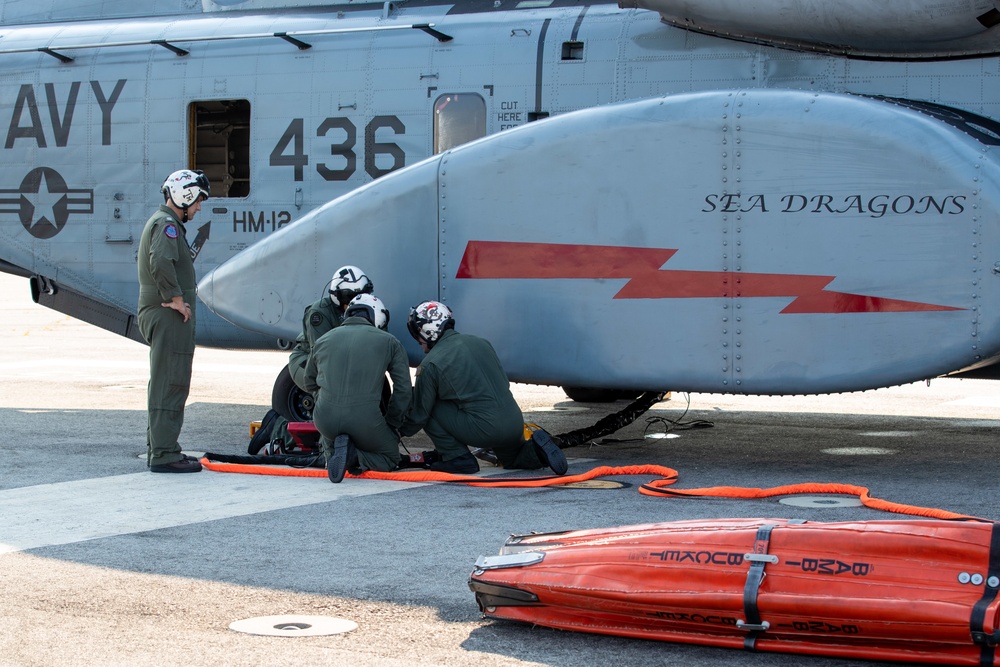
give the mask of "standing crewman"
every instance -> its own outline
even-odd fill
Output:
[[[316,341],[304,373],[306,388],[317,398],[312,418],[319,431],[329,479],[336,484],[341,481],[348,467],[387,472],[394,470],[400,465],[399,437],[397,430],[410,403],[412,390],[406,353],[401,343],[387,331],[389,312],[378,298],[370,294],[356,296],[347,306],[344,321]],[[380,409],[380,400],[387,370],[392,382],[392,390],[385,416]]]
[[[307,391],[304,373],[312,349],[321,336],[340,325],[345,318],[345,310],[352,299],[361,294],[371,294],[373,290],[373,283],[361,269],[355,266],[346,265],[340,268],[334,273],[330,283],[329,293],[306,308],[303,317],[303,328],[289,357],[289,372],[293,381],[300,389]]]
[[[410,333],[426,354],[417,371],[412,405],[400,430],[403,436],[413,435],[422,428],[432,441],[442,460],[430,465],[431,470],[467,474],[479,471],[479,464],[469,448],[492,449],[505,469],[535,469],[547,465],[558,475],[564,474],[568,467],[565,455],[544,430],[535,430],[530,441],[524,441],[523,416],[511,393],[507,376],[492,345],[485,339],[455,331],[455,321],[451,310],[440,302],[426,301],[411,309],[407,324]]]
[[[200,210],[201,202],[210,196],[209,181],[202,172],[184,169],[171,173],[161,188],[165,201],[146,223],[141,235],[137,259],[139,288],[138,327],[150,348],[150,377],[148,385],[147,463],[151,472],[178,473],[200,472],[201,463],[183,454],[178,439],[183,423],[185,403],[189,394],[195,339],[196,278],[191,250],[187,243],[185,226]]]

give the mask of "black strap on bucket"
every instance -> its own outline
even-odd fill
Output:
[[[771,626],[768,622],[762,620],[757,604],[759,589],[764,577],[766,563],[777,563],[778,557],[767,554],[771,532],[775,525],[769,524],[759,527],[755,539],[752,553],[745,554],[744,559],[751,562],[745,586],[743,599],[745,620],[736,622],[738,628],[750,631],[744,641],[744,648],[748,650],[754,650],[756,639],[760,633],[765,631]]]
[[[1000,523],[994,523],[992,528],[988,568],[983,594],[973,607],[970,619],[970,628],[973,641],[981,647],[980,664],[986,666],[993,667],[996,647],[1000,639],[1000,630],[994,630],[991,634],[985,631],[985,619],[988,608],[996,598],[1000,587]]]

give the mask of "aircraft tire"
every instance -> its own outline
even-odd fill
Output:
[[[607,403],[614,402],[618,400],[633,400],[639,396],[642,392],[634,390],[625,390],[596,388],[563,386],[562,389],[566,393],[567,397],[576,402],[587,403]]]
[[[314,402],[313,396],[299,388],[292,379],[287,364],[277,376],[272,392],[272,409],[283,417],[293,422],[311,421]]]
[[[277,377],[272,392],[272,409],[281,416],[293,422],[312,421],[314,398],[310,393],[304,391],[295,384],[286,365]],[[386,413],[391,395],[391,386],[387,377],[383,384],[380,402],[380,409],[382,413]]]

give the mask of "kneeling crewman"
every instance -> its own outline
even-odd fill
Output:
[[[511,393],[507,376],[492,345],[485,339],[455,331],[455,321],[451,310],[444,304],[434,301],[426,301],[411,309],[408,320],[408,330],[426,354],[417,371],[412,405],[400,430],[406,436],[414,434],[423,428],[443,460],[430,465],[432,470],[465,474],[477,472],[480,467],[469,447],[493,450],[503,467],[510,469],[536,469],[547,465],[558,475],[565,474],[568,466],[565,456],[548,434],[541,430],[535,431],[530,442],[524,440],[523,416]]]
[[[304,375],[309,356],[317,340],[324,334],[340,325],[346,317],[345,312],[350,301],[358,295],[373,293],[373,283],[361,269],[355,266],[346,265],[336,270],[329,284],[328,294],[306,308],[303,317],[302,332],[298,337],[289,358],[289,372],[294,383],[301,389],[306,391]]]
[[[398,428],[410,403],[412,390],[406,353],[400,341],[387,332],[389,312],[378,298],[370,294],[361,294],[350,301],[345,311],[345,318],[340,325],[321,336],[316,342],[305,370],[305,388],[315,396],[314,422],[321,435],[321,443],[331,482],[340,483],[348,467],[387,472],[397,469],[400,460]],[[392,391],[385,416],[380,410],[380,399],[387,370],[392,381]]]

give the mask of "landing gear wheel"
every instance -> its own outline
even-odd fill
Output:
[[[314,406],[314,397],[309,393],[304,391],[297,386],[292,379],[287,364],[277,376],[272,392],[272,409],[290,422],[297,422],[312,421],[312,414]]]

